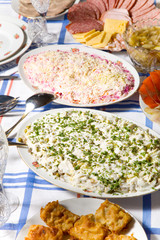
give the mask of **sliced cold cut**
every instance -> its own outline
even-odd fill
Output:
[[[66,26],[66,28],[71,34],[82,33],[87,32],[93,29],[97,30],[98,31],[102,31],[103,29],[103,24],[100,20],[92,19],[87,19],[83,20],[77,21],[71,23]]]
[[[80,4],[76,4],[68,10],[68,14],[67,16],[68,20],[72,21],[70,22],[75,21],[77,21],[82,19],[95,18],[96,18],[96,14],[93,10],[92,8],[92,10],[86,7],[86,8],[80,5]]]
[[[150,19],[159,18],[160,16],[160,9],[156,8],[147,13],[141,16],[134,18],[133,17],[133,22],[140,21],[141,20]]]
[[[87,0],[87,2],[89,2],[97,6],[99,9],[101,13],[101,14],[105,11],[107,10],[106,6],[103,1],[104,0]]]
[[[117,4],[117,8],[120,8],[125,0],[119,0],[119,2]]]

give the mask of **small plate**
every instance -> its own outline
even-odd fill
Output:
[[[30,46],[32,42],[31,41],[28,35],[28,27],[27,23],[15,17],[12,17],[4,15],[0,15],[0,21],[4,21],[8,23],[11,23],[19,27],[22,31],[24,35],[24,40],[22,45],[13,55],[2,61],[0,61],[0,65],[2,65],[12,61],[13,60],[14,60],[23,54]]]
[[[13,10],[18,14],[20,14],[19,11],[19,0],[12,0],[11,5]],[[54,16],[46,17],[46,19],[52,19],[62,16],[68,12],[68,9],[65,10],[61,13],[57,14],[59,15]],[[74,0],[76,1],[72,4],[76,4],[80,2],[80,0]]]
[[[17,25],[4,21],[0,20],[0,61],[1,61],[9,57],[15,53],[22,45],[24,40],[24,36],[23,32]]]
[[[97,209],[99,208],[101,203],[104,202],[103,200],[91,198],[72,198],[74,199],[70,199],[58,202],[61,204],[69,210],[74,213],[79,215],[83,215],[90,214],[90,213],[94,214]],[[128,226],[127,232],[123,234],[129,235],[133,234],[133,235],[135,238],[140,240],[141,239],[146,240],[148,239],[144,230],[141,225],[138,221],[133,215],[129,213],[132,217],[133,219]],[[16,240],[21,240],[25,238],[27,236],[30,225],[36,225],[38,224],[45,225],[45,224],[40,217],[40,213],[38,211],[38,213],[28,220],[19,233],[19,234]]]
[[[149,108],[150,107],[146,105],[142,99],[141,95],[140,97],[139,95],[139,100],[140,106],[143,112],[149,120],[153,121],[153,122],[158,124],[159,126],[160,124],[160,109],[155,109],[157,108],[153,109]]]

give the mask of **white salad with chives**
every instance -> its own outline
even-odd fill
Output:
[[[44,115],[27,126],[24,132],[24,136],[21,140],[26,142],[34,159],[33,163],[36,167],[41,168],[54,178],[69,183],[73,186],[81,189],[87,192],[91,192],[100,194],[105,193],[118,194],[142,192],[154,188],[160,184],[160,139],[150,134],[148,130],[145,130],[133,123],[115,116],[111,120],[106,116],[101,115],[88,110],[83,111],[73,109],[54,114],[48,114]]]

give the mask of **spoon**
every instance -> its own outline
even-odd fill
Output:
[[[33,95],[26,100],[26,108],[24,113],[20,119],[18,120],[16,124],[15,124],[9,129],[8,129],[5,133],[8,138],[9,135],[12,131],[26,116],[33,110],[40,107],[45,105],[49,103],[56,98],[54,96],[53,94],[43,93],[39,93],[34,95]]]

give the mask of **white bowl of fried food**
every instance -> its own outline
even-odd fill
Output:
[[[111,202],[107,200],[88,199],[82,198],[84,199],[71,199],[72,205],[72,209],[79,207],[74,203],[79,202],[79,204],[82,200],[84,209],[86,208],[85,204],[88,200],[91,206],[92,205],[96,204],[95,213],[90,213],[86,210],[87,214],[81,216],[70,211],[69,211],[65,205],[66,201],[62,201],[62,205],[57,201],[53,201],[46,204],[40,211],[40,217],[44,224],[45,225],[30,225],[28,229],[28,234],[25,238],[25,240],[34,240],[38,239],[49,240],[62,240],[66,239],[73,240],[121,240],[135,240],[138,238],[135,238],[133,232],[128,234],[127,232],[129,228],[135,224],[135,220],[131,215],[118,205]]]

